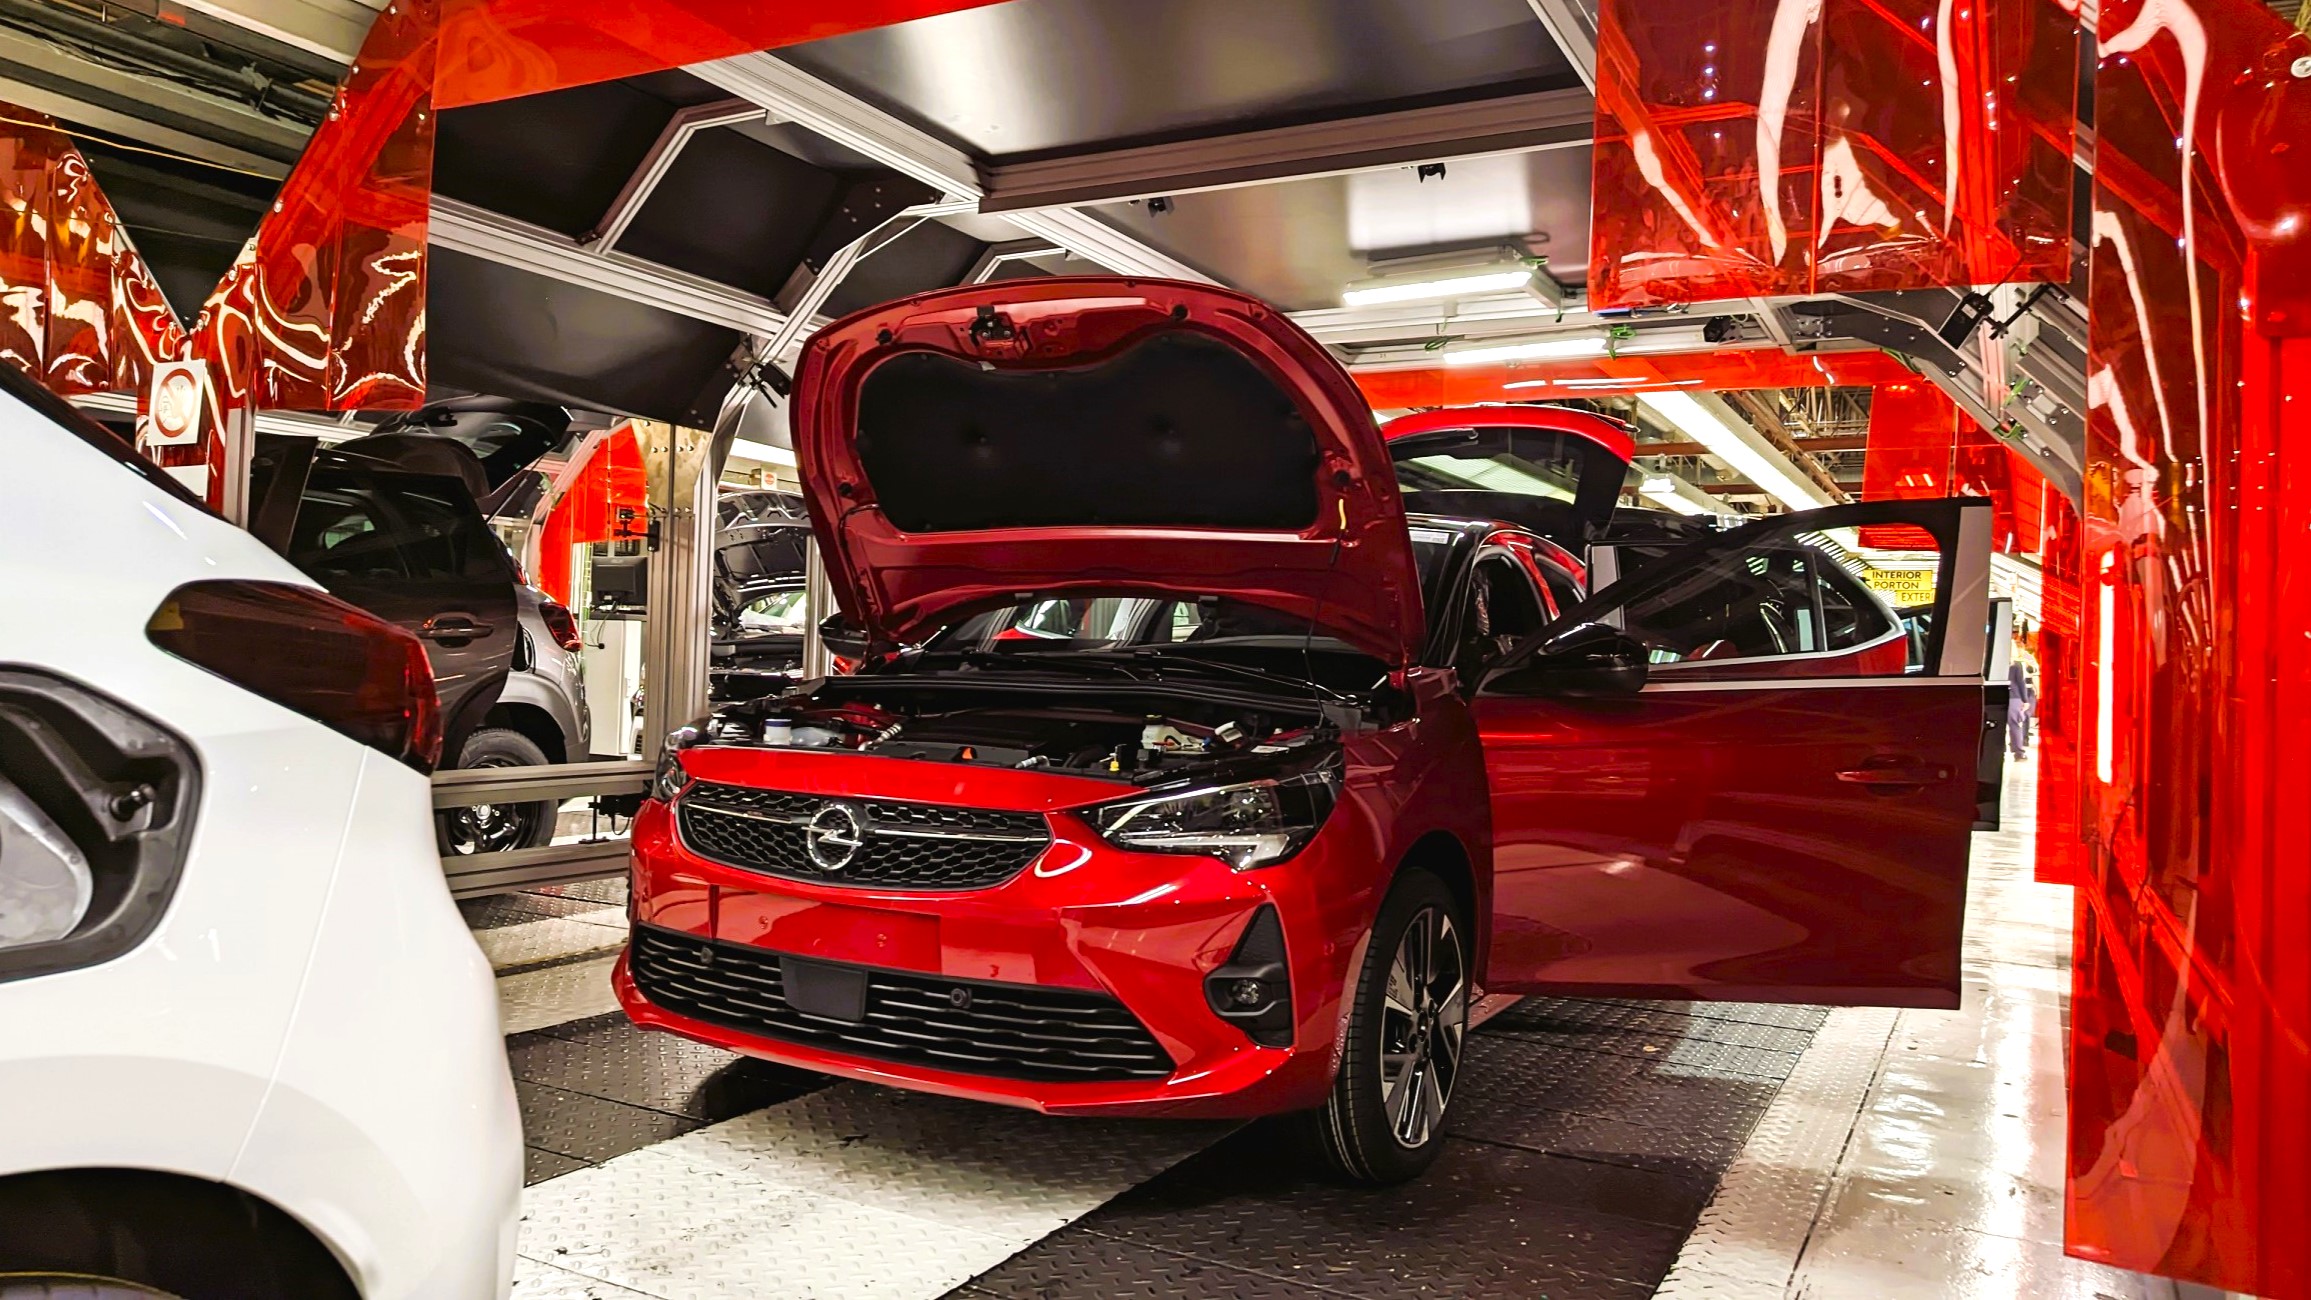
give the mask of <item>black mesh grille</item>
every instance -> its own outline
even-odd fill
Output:
[[[629,951],[629,971],[649,1001],[682,1015],[770,1038],[855,1055],[970,1074],[1036,1081],[1091,1081],[1161,1078],[1171,1073],[1174,1063],[1131,1012],[1106,995],[1028,985],[973,982],[867,968],[866,1020],[857,1024],[805,1016],[788,1005],[783,992],[780,953],[637,925]]]
[[[1049,844],[1048,827],[1039,814],[876,801],[844,801],[859,819],[862,839],[854,855],[837,870],[824,869],[808,852],[807,826],[831,801],[823,797],[700,782],[690,787],[679,800],[679,822],[684,841],[693,851],[721,863],[768,874],[828,883],[899,889],[958,890],[986,888],[1009,880]]]

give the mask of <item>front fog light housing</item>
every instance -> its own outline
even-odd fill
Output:
[[[1103,838],[1116,846],[1135,850],[1216,856],[1240,871],[1290,859],[1313,837],[1337,802],[1337,769],[1329,767],[1285,778],[1241,783],[1123,801],[1090,810],[1089,816]]]

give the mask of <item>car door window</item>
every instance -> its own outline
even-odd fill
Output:
[[[1867,646],[1895,632],[1895,621],[1880,601],[1843,569],[1835,555],[1799,536],[1781,535],[1718,554],[1664,583],[1652,583],[1616,611],[1619,626],[1646,647],[1655,665],[1833,655]]]
[[[1538,566],[1554,607],[1554,613],[1560,614],[1571,609],[1585,598],[1579,583],[1571,575],[1544,557],[1538,561]]]

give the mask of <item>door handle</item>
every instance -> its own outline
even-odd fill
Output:
[[[428,618],[418,628],[416,634],[421,638],[438,641],[463,641],[489,636],[495,625],[477,620],[470,613],[442,613]]]
[[[1917,788],[1949,779],[1952,774],[1951,768],[1928,765],[1904,756],[1885,756],[1865,760],[1860,766],[1839,771],[1835,774],[1839,781],[1872,789],[1888,791]]]

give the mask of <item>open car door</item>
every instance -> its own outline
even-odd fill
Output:
[[[1977,748],[1982,729],[1991,505],[1983,500],[1868,503],[1774,517],[1686,547],[1588,599],[1492,669],[1475,704],[1488,767],[1495,835],[1494,924],[1486,988],[1568,994],[1956,1008],[1970,832],[1977,819]],[[1854,571],[1872,561],[1934,568],[1933,616],[1918,639]],[[1897,557],[1847,550],[1859,525],[1911,525],[1918,550]]]

